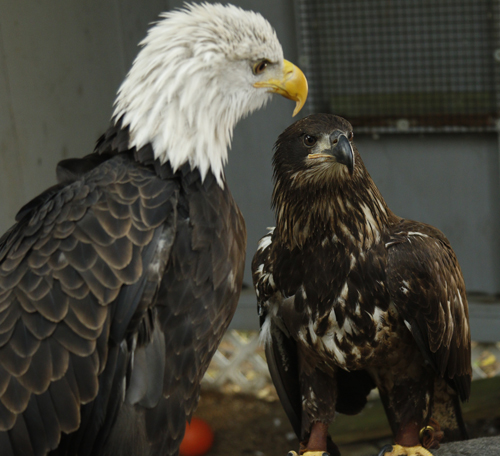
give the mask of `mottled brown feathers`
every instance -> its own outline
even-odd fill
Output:
[[[272,199],[277,225],[260,242],[252,264],[253,277],[259,304],[262,336],[265,340],[268,364],[282,403],[299,438],[306,444],[314,422],[330,422],[336,410],[345,413],[357,413],[366,402],[366,395],[374,385],[378,387],[396,439],[419,438],[409,426],[427,423],[431,416],[447,425],[447,438],[464,438],[466,434],[461,416],[458,398],[465,400],[469,397],[471,376],[470,353],[470,336],[465,286],[457,259],[447,239],[439,230],[425,224],[401,219],[391,212],[368,173],[352,140],[352,126],[337,116],[319,114],[311,116],[297,122],[284,131],[277,141],[273,162],[275,184]],[[354,164],[353,173],[337,159],[338,139],[341,135]]]

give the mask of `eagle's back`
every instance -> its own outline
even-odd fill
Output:
[[[63,181],[28,204],[20,211],[17,224],[3,237],[0,253],[0,450],[4,455],[63,455],[107,454],[122,455],[177,454],[185,423],[197,404],[201,378],[234,312],[241,287],[246,234],[243,219],[229,191],[221,188],[210,174],[202,181],[198,172],[185,167],[174,173],[168,164],[155,163],[144,150],[141,154],[119,149],[123,143],[116,133],[98,154],[64,163],[59,174]]]

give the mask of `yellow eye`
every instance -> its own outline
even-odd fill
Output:
[[[255,64],[253,67],[253,73],[256,75],[260,74],[266,69],[270,62],[266,59],[263,59]]]

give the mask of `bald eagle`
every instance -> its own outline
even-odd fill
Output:
[[[246,238],[244,221],[226,185],[223,170],[234,126],[241,117],[263,106],[274,92],[296,101],[299,111],[307,95],[307,82],[299,69],[283,59],[282,48],[271,26],[261,15],[231,6],[203,4],[164,14],[150,30],[131,69],[118,92],[111,125],[88,157],[61,161],[57,171],[59,182],[19,210],[16,223],[0,240],[0,452],[1,456],[86,455],[177,455],[186,423],[198,403],[200,381],[234,313],[242,283]]]
[[[338,449],[328,436],[328,427],[337,412],[354,415],[362,410],[371,389],[377,386],[397,445],[382,450],[381,454],[431,456],[427,449],[437,447],[441,438],[465,439],[466,433],[461,414],[460,401],[469,398],[471,377],[470,338],[466,292],[460,267],[448,240],[439,230],[426,224],[404,219],[391,212],[367,171],[353,142],[353,128],[346,120],[332,115],[317,114],[298,121],[284,131],[277,140],[273,162],[275,183],[272,199],[277,226],[261,239],[252,264],[254,282],[259,302],[262,336],[264,340],[268,365],[282,404],[301,443],[301,453],[309,456],[326,454],[339,455]]]

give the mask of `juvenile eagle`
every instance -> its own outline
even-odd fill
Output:
[[[246,237],[244,221],[226,185],[223,170],[234,126],[241,117],[263,106],[274,91],[296,101],[299,111],[307,96],[307,84],[301,71],[283,59],[282,49],[273,29],[261,15],[231,6],[202,4],[166,14],[149,31],[142,48],[119,91],[111,126],[98,142],[94,153],[83,158],[63,161],[58,168],[59,184],[49,189],[19,210],[16,224],[0,239],[0,452],[1,456],[89,455],[138,456],[175,455],[198,399],[200,381],[234,312],[242,282]]]
[[[444,434],[449,439],[467,438],[459,403],[469,397],[471,380],[470,339],[467,302],[463,277],[455,255],[446,237],[436,228],[423,223],[402,219],[391,212],[367,171],[353,142],[353,127],[343,118],[319,113],[298,121],[281,134],[275,145],[273,206],[277,224],[260,242],[252,266],[268,365],[283,406],[301,443],[301,452],[307,455],[339,454],[337,447],[328,437],[328,427],[337,412],[355,415],[365,406],[367,393],[377,385],[397,445],[386,450],[393,455],[431,455],[425,448],[436,447]]]

